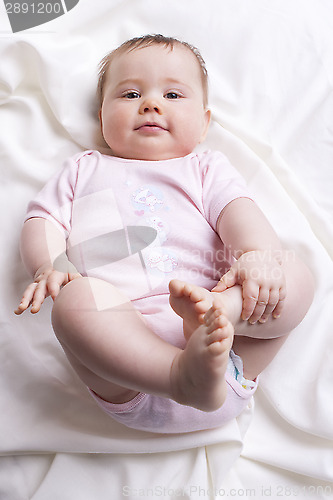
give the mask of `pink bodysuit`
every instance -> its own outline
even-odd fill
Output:
[[[103,155],[96,151],[87,151],[67,160],[62,170],[55,175],[29,205],[26,219],[40,217],[51,220],[66,237],[68,258],[82,275],[106,280],[123,291],[142,314],[152,330],[166,341],[182,349],[185,344],[182,328],[182,319],[173,312],[169,304],[168,285],[171,279],[176,278],[211,289],[230,266],[232,259],[216,232],[217,219],[223,208],[234,199],[241,197],[251,198],[243,179],[221,152],[190,153],[187,157],[160,161],[138,161]],[[217,427],[240,413],[247,405],[255,389],[244,389],[231,373],[241,371],[241,366],[233,364],[233,368],[227,373],[228,397],[222,408],[216,412],[208,413],[180,405],[172,401],[144,394],[123,405],[112,405],[93,394],[101,406],[116,419],[131,427],[156,432],[183,432]]]

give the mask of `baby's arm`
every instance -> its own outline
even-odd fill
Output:
[[[217,226],[218,233],[227,248],[237,260],[212,291],[222,291],[237,284],[242,285],[243,293],[243,302],[242,319],[254,323],[259,320],[264,322],[271,313],[275,318],[280,315],[286,294],[284,273],[282,265],[283,248],[275,232],[262,212],[252,200],[245,198],[238,198],[227,205],[220,215]]]
[[[24,312],[31,304],[31,312],[37,314],[45,298],[50,295],[54,301],[60,290],[61,286],[76,278],[81,276],[74,267],[68,260],[66,254],[66,241],[63,235],[52,222],[41,218],[32,218],[25,222],[22,230],[21,239],[21,253],[23,261],[29,273],[33,276],[34,280],[26,289],[23,295],[21,302],[15,312],[18,315]]]

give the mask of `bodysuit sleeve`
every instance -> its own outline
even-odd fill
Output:
[[[203,204],[207,221],[215,231],[218,218],[221,212],[226,205],[237,198],[244,197],[253,199],[246,185],[245,179],[241,175],[223,154],[218,151],[210,151],[203,154],[200,160],[200,164],[202,169],[202,174]]]
[[[72,205],[78,169],[79,157],[77,154],[76,156],[65,161],[62,169],[50,178],[50,179],[38,194],[28,205],[25,221],[32,218],[43,218],[52,222],[63,234],[66,239],[68,238],[71,226],[71,219]]]

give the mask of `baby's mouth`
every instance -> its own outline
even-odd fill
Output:
[[[135,130],[137,130],[145,132],[155,132],[164,131],[168,130],[161,125],[155,122],[146,122],[136,128]]]

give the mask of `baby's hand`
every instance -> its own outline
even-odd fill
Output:
[[[274,318],[278,318],[281,313],[286,295],[285,276],[281,265],[279,261],[267,251],[251,251],[245,253],[236,261],[213,289],[214,292],[221,292],[237,284],[242,286],[243,300],[242,319],[247,320],[252,324],[258,321],[264,323],[272,313]]]
[[[31,313],[38,313],[46,297],[50,296],[54,301],[62,286],[66,285],[68,282],[82,276],[78,273],[66,273],[55,270],[52,266],[42,266],[36,273],[34,282],[27,287],[24,293],[21,301],[18,307],[14,312],[18,315],[22,314],[31,304]]]

